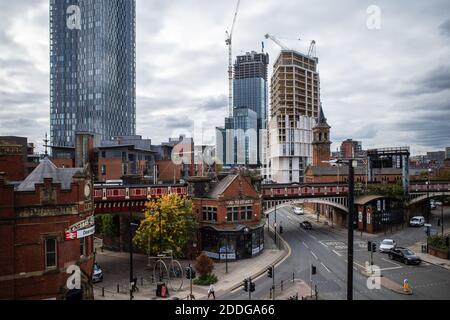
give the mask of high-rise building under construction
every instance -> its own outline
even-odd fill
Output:
[[[321,103],[320,96],[320,80],[317,66],[318,58],[303,54],[293,50],[282,50],[275,62],[271,84],[271,98],[268,147],[268,167],[267,178],[279,183],[304,182],[304,173],[306,168],[312,161],[312,129],[319,117]]]

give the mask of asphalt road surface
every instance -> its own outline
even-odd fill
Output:
[[[285,287],[293,277],[309,283],[310,277],[311,263],[317,267],[317,274],[312,277],[313,285],[317,285],[320,298],[328,300],[339,300],[346,299],[347,281],[347,237],[345,232],[333,229],[329,226],[315,224],[314,220],[308,217],[295,215],[290,208],[277,209],[277,223],[281,222],[284,230],[282,236],[292,248],[292,254],[275,269],[275,283],[279,294],[280,280],[284,281]],[[355,269],[365,266],[365,262],[370,259],[366,241],[362,240],[356,230],[354,245],[354,300],[361,300],[373,299],[378,300],[450,299],[450,271],[425,263],[418,266],[408,266],[398,262],[389,260],[387,255],[378,252],[374,253],[374,264],[380,266],[382,276],[401,284],[407,279],[414,291],[414,295],[401,295],[383,287],[379,289],[369,289],[367,285],[367,278]],[[425,239],[423,228],[406,228],[399,230],[393,234],[375,236],[370,240],[379,242],[385,238],[393,238],[402,246],[408,246]],[[264,274],[254,281],[257,289],[252,294],[252,299],[268,299],[273,280]],[[249,299],[249,294],[240,288],[217,298],[221,299],[242,300]],[[306,219],[313,223],[313,230],[304,230],[299,227],[299,223]],[[447,207],[446,216],[450,215]],[[271,213],[271,221],[273,221],[273,213]],[[450,216],[446,220],[450,222]]]

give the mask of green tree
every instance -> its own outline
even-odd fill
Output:
[[[98,215],[95,217],[96,223],[96,228],[99,233],[104,236],[113,236],[115,235],[116,227],[117,227],[112,214],[101,214],[103,215]]]
[[[196,221],[192,213],[192,202],[185,197],[182,197],[175,194],[170,194],[161,197],[156,201],[148,202],[144,211],[145,216],[136,232],[134,239],[134,243],[140,248],[144,250],[149,254],[160,253],[160,236],[162,240],[162,251],[171,250],[175,256],[180,256],[186,244],[194,238],[197,227]]]
[[[388,197],[403,201],[405,196],[404,190],[402,186],[402,185],[398,184],[381,184],[373,185],[369,187],[368,192],[370,194],[387,196]]]

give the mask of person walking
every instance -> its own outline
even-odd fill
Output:
[[[216,299],[215,294],[215,289],[213,284],[211,284],[208,291],[208,301],[211,295],[213,296],[213,300],[215,300]]]

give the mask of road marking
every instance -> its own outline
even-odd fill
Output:
[[[326,248],[328,248],[328,246],[321,241],[318,242],[321,244]]]
[[[334,250],[332,250],[336,255],[341,256],[343,256],[341,254]]]
[[[318,258],[312,250],[311,253],[316,259],[317,261],[318,259]]]
[[[330,273],[332,272],[327,268],[323,262],[320,264]]]
[[[392,264],[393,264],[398,267],[402,267],[402,266],[390,260],[383,258],[380,259],[383,260]]]
[[[302,242],[305,247],[309,249],[308,245],[304,242]]]
[[[317,240],[317,238],[315,236],[311,235],[309,236],[315,240]]]

